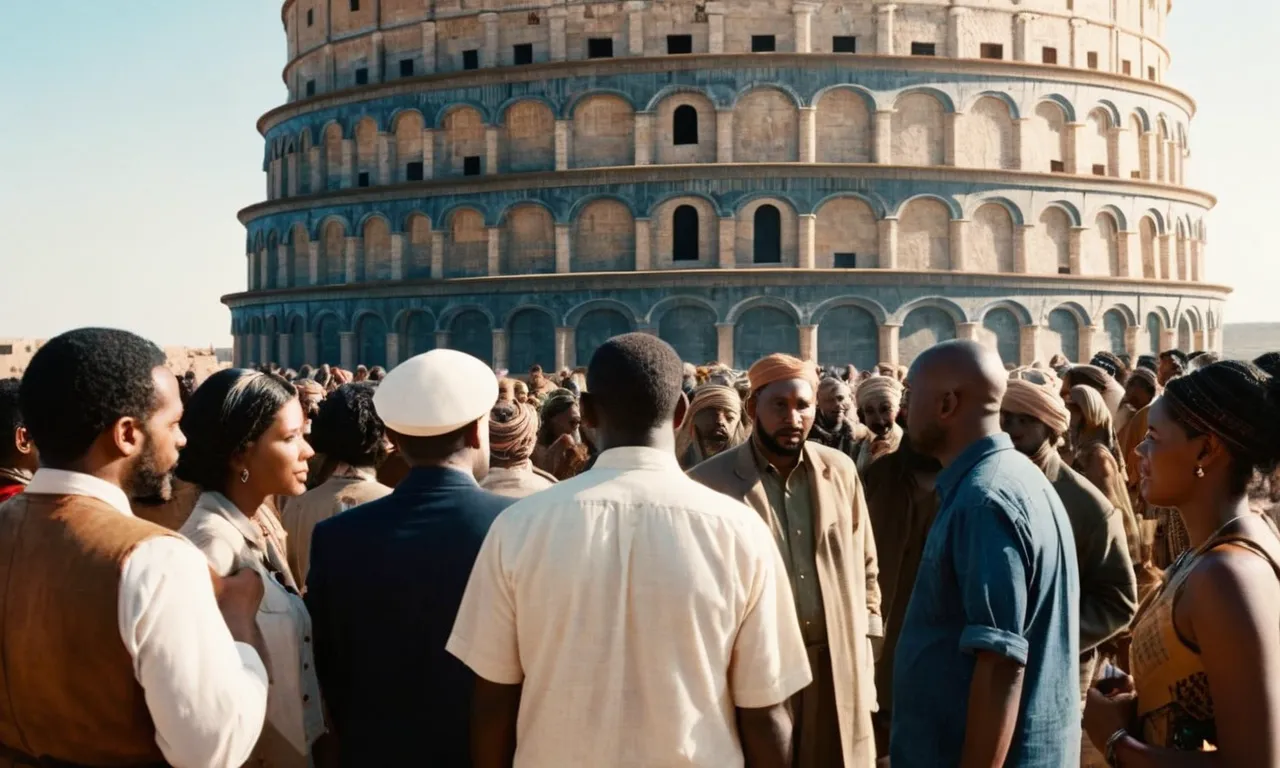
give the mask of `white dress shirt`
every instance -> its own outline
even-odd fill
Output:
[[[135,675],[142,688],[156,731],[156,742],[167,761],[176,768],[234,768],[246,762],[260,735],[266,712],[268,673],[252,646],[234,641],[216,603],[208,564],[203,554],[183,538],[162,535],[139,544],[125,562],[121,575],[118,608],[118,622],[121,639],[133,660]],[[86,496],[105,502],[126,516],[133,515],[127,496],[119,487],[88,474],[40,468],[25,493]]]
[[[582,766],[735,768],[745,762],[735,723],[735,708],[762,708],[779,704],[810,683],[811,674],[785,569],[767,524],[746,506],[685,477],[672,453],[645,448],[620,448],[601,453],[593,469],[516,503],[495,519],[478,556],[446,649],[482,678],[500,684],[523,684],[517,730],[516,768]]]

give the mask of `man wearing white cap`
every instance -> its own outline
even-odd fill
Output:
[[[440,349],[409,359],[391,371],[379,385],[372,402],[395,447],[412,469],[392,494],[319,523],[313,535],[306,599],[313,619],[315,657],[323,694],[335,724],[343,766],[408,765],[469,766],[469,727],[473,679],[468,669],[444,649],[481,542],[500,511],[515,501],[482,490],[476,482],[487,474],[489,458],[488,414],[499,396],[496,376],[484,363],[464,353]]]

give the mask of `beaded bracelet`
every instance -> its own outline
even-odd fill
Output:
[[[1107,739],[1104,751],[1105,762],[1112,768],[1118,768],[1116,761],[1116,756],[1115,752],[1117,743],[1128,735],[1126,728],[1121,728],[1116,731]]]

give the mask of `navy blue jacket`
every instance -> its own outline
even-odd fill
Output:
[[[452,469],[416,468],[389,496],[347,511],[317,525],[313,535],[306,601],[313,620],[314,652],[321,689],[337,733],[343,766],[469,766],[469,723],[473,676],[468,668],[444,650],[472,568],[484,538],[497,515],[515,500],[481,490],[470,475]]]

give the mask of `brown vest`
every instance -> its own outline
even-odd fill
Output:
[[[135,677],[132,660],[119,635],[118,594],[124,562],[139,543],[171,533],[152,523],[126,516],[104,502],[89,497],[23,494],[0,507],[0,648],[0,744],[34,757],[88,766],[129,766],[164,763],[142,689]]]

